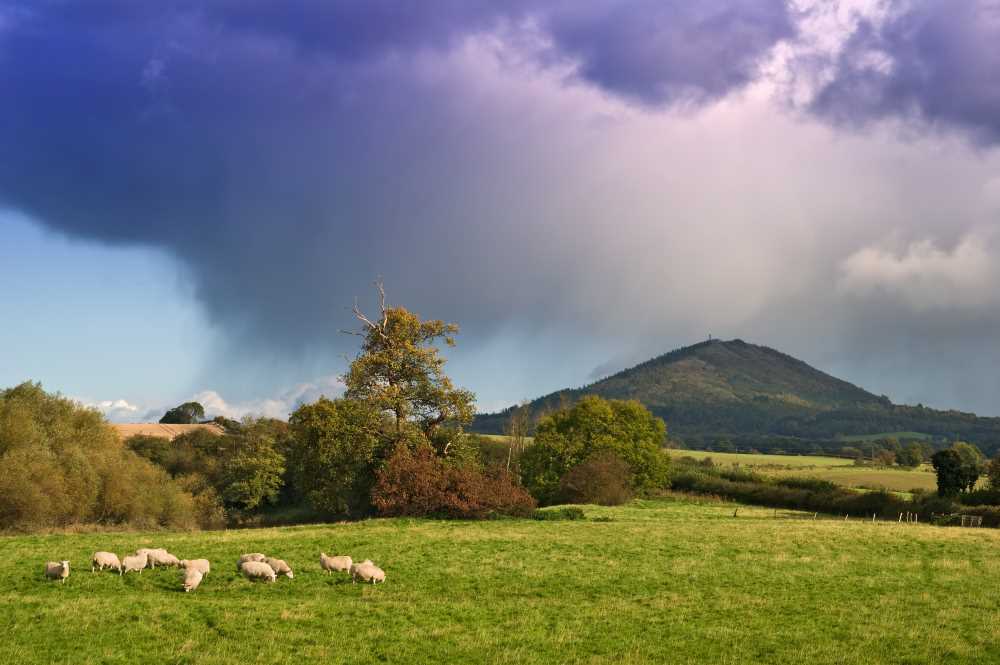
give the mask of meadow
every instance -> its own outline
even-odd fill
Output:
[[[996,557],[1000,531],[812,518],[799,513],[741,506],[736,518],[731,504],[667,497],[614,508],[585,507],[587,521],[506,520],[475,522],[396,519],[269,529],[182,533],[91,533],[1,537],[0,547],[0,663],[375,663],[379,662],[516,663],[980,663],[1000,660],[1000,561]],[[214,569],[195,593],[182,593],[177,570],[150,570],[120,578],[115,573],[91,573],[87,562],[94,549],[129,550],[142,546],[163,546],[181,556],[211,558]],[[319,572],[319,550],[372,558],[387,570],[388,582],[373,588]],[[296,578],[269,585],[247,582],[235,574],[235,558],[246,551],[264,551],[284,558],[295,568]],[[44,560],[70,558],[74,569],[65,585],[42,579]]]
[[[847,488],[868,489],[884,489],[895,492],[909,492],[915,489],[933,491],[937,488],[936,477],[931,466],[926,464],[914,469],[896,467],[856,466],[851,459],[819,456],[774,455],[742,453],[722,453],[703,451],[669,450],[672,457],[690,456],[696,459],[710,458],[717,464],[724,466],[738,465],[765,475],[815,478],[832,482]]]

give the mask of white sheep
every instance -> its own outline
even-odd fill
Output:
[[[350,572],[352,578],[352,582],[356,583],[359,578],[364,582],[371,582],[372,584],[385,581],[385,572],[368,559],[360,563],[352,565]]]
[[[164,549],[154,549],[147,552],[151,568],[155,568],[156,565],[165,566],[171,566],[176,567],[180,565],[180,561],[179,558]]]
[[[293,573],[289,565],[284,560],[268,557],[264,562],[272,568],[277,575],[283,575],[291,579],[294,577]]]
[[[249,554],[243,554],[239,559],[236,567],[238,573],[241,569],[243,563],[250,561],[257,562],[264,562],[267,557],[265,554],[259,553],[251,553]]]
[[[210,571],[210,562],[206,559],[197,559],[193,560],[180,560],[180,567],[190,571],[191,570],[197,570],[206,576]]]
[[[61,583],[64,583],[70,572],[70,566],[69,561],[64,560],[60,562],[56,562],[50,561],[46,563],[45,570],[45,576],[50,579],[59,579]]]
[[[320,562],[321,568],[329,573],[334,571],[341,572],[349,572],[353,563],[351,556],[329,556],[321,552],[320,555]]]
[[[263,579],[269,582],[276,582],[276,575],[273,569],[266,563],[259,561],[246,561],[241,564],[241,571],[246,578],[251,579]]]
[[[185,592],[188,592],[196,589],[200,584],[203,578],[203,574],[200,569],[192,568],[188,568],[183,573],[183,588]]]
[[[143,552],[144,553],[128,556],[124,556],[122,559],[122,568],[119,569],[120,575],[133,571],[137,571],[141,574],[142,570],[147,567],[148,557],[147,553]]]
[[[121,571],[121,563],[117,555],[111,552],[99,551],[94,553],[91,560],[93,572],[107,568]]]

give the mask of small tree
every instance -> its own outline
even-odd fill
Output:
[[[371,406],[357,400],[345,399],[332,400],[322,397],[315,403],[301,406],[291,415],[290,424],[293,436],[289,446],[288,455],[292,478],[297,489],[314,508],[329,515],[361,515],[368,512],[370,492],[375,479],[375,469],[386,453],[386,443],[383,437],[378,415]]]
[[[163,424],[197,424],[205,418],[205,412],[203,407],[200,403],[191,401],[184,403],[167,411],[165,415],[158,421]]]
[[[511,471],[513,463],[515,467],[514,472],[517,473],[520,457],[524,450],[526,445],[531,422],[531,412],[529,403],[525,401],[520,405],[511,408],[509,419],[505,427],[505,433],[508,438],[508,453],[506,465],[507,471]]]
[[[585,396],[574,406],[556,412],[542,419],[538,424],[533,445],[529,446],[522,457],[522,474],[525,485],[541,503],[557,501],[560,481],[567,471],[599,452],[612,452],[623,460],[631,470],[630,487],[639,492],[662,486],[666,479],[667,459],[661,448],[666,436],[666,427],[662,420],[655,417],[637,401],[605,400],[596,396]]]
[[[472,421],[474,397],[470,391],[456,388],[443,371],[445,361],[436,345],[440,341],[454,347],[454,336],[458,331],[457,325],[437,320],[422,321],[418,316],[401,307],[388,307],[382,282],[376,282],[379,298],[380,315],[373,322],[355,304],[353,312],[363,326],[361,332],[350,332],[363,338],[362,350],[344,377],[346,398],[365,403],[379,413],[388,414],[392,426],[379,433],[390,449],[400,442],[413,437],[407,430],[414,429],[443,456],[447,456],[453,444],[461,438],[461,426]]]
[[[952,497],[957,495],[966,487],[966,479],[963,469],[962,459],[958,452],[952,449],[945,449],[937,452],[932,456],[931,461],[937,476],[938,494],[943,497]]]
[[[624,504],[632,498],[631,482],[631,472],[627,464],[619,457],[612,452],[600,452],[566,472],[560,481],[559,500],[565,503],[590,503],[608,506]]]

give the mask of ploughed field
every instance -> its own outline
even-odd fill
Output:
[[[428,662],[475,663],[969,663],[1000,662],[1000,531],[808,518],[800,513],[741,506],[735,518],[733,505],[668,498],[615,508],[586,507],[587,521],[512,520],[469,522],[390,519],[344,524],[217,532],[78,534],[0,537],[0,663],[310,663]],[[182,593],[177,569],[146,570],[142,574],[90,573],[89,558],[94,550],[131,551],[139,547],[163,547],[183,558],[208,557],[214,568],[195,593]],[[319,570],[318,551],[372,559],[387,571],[385,585],[352,585],[346,575],[327,576]],[[296,575],[271,584],[247,582],[234,571],[238,555],[255,550],[284,558]],[[42,566],[49,560],[69,559],[73,570],[65,584],[44,580]]]
[[[717,464],[724,466],[736,465],[765,475],[815,478],[832,482],[844,487],[864,489],[883,489],[896,492],[908,492],[915,489],[936,490],[936,476],[929,463],[914,469],[895,467],[856,466],[851,459],[824,456],[751,454],[747,453],[723,453],[704,451],[670,450],[671,457],[691,456],[697,459],[710,458]]]

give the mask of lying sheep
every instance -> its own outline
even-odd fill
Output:
[[[257,562],[263,562],[267,559],[266,555],[259,553],[252,553],[248,554],[243,554],[239,559],[236,567],[238,573],[241,569],[242,565],[246,562],[250,561]]]
[[[180,560],[180,567],[188,571],[195,570],[200,571],[203,575],[207,575],[210,571],[210,562],[205,559],[198,559],[194,560]]]
[[[120,575],[133,571],[137,571],[141,574],[142,570],[147,567],[148,557],[147,553],[143,552],[143,553],[130,556],[124,556],[122,559],[122,567],[119,569]]]
[[[277,575],[284,575],[290,579],[294,577],[293,573],[289,565],[284,560],[268,557],[264,562],[272,568]]]
[[[274,570],[266,563],[259,561],[246,561],[241,564],[241,571],[246,578],[251,579],[262,579],[272,583],[276,581],[276,575]]]
[[[351,566],[350,572],[352,579],[352,583],[356,583],[359,579],[363,582],[371,582],[372,584],[385,581],[385,572],[371,561],[366,560],[362,562]]]
[[[64,583],[70,572],[70,568],[69,561],[64,560],[60,562],[55,562],[51,561],[46,563],[45,570],[45,576],[50,579],[59,579],[61,583]]]
[[[183,588],[185,592],[188,592],[196,589],[200,584],[203,578],[203,573],[198,568],[187,568],[183,574]]]
[[[334,571],[341,572],[349,572],[353,563],[351,556],[329,556],[321,552],[320,555],[320,562],[321,568],[329,573]]]
[[[102,570],[107,568],[121,571],[121,563],[117,555],[111,552],[99,551],[94,553],[91,560],[92,566],[92,574],[96,570]]]

